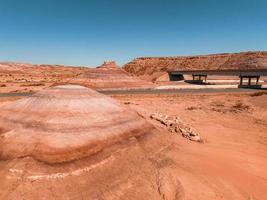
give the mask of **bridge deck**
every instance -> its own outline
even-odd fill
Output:
[[[169,74],[174,75],[211,75],[231,76],[267,76],[267,69],[258,69],[256,70],[180,70],[168,71]]]

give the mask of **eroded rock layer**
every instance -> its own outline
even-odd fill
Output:
[[[160,72],[165,72],[168,70],[213,70],[236,69],[267,69],[267,52],[241,52],[243,53],[223,54],[219,54],[200,56],[188,56],[166,57],[143,57],[137,58],[130,62],[126,64],[123,68],[128,72],[135,75],[147,77],[147,79],[153,78],[155,79],[163,74]]]
[[[87,88],[79,86],[67,85],[65,86],[59,86],[42,91],[31,96],[1,108],[0,121],[1,135],[0,142],[1,144],[0,149],[1,157],[7,159],[11,159],[23,157],[32,157],[43,162],[54,163],[65,162],[78,159],[89,156],[112,144],[131,137],[145,134],[151,127],[146,121],[133,111],[129,111],[116,102],[112,99]]]
[[[45,199],[59,200],[72,199],[76,200],[85,199],[131,199],[178,200],[184,198],[183,188],[178,178],[171,173],[172,162],[169,162],[166,154],[170,152],[171,142],[167,134],[157,129],[136,112],[118,103],[113,99],[81,86],[66,85],[51,88],[35,94],[30,97],[2,106],[0,116],[0,199],[7,200],[28,199],[26,200]]]
[[[114,62],[108,61],[110,62],[106,62],[102,65],[96,68],[91,68],[87,70],[87,71],[76,78],[70,81],[70,83],[73,83],[88,86],[86,87],[97,88],[131,88],[148,87],[152,85],[151,83],[141,80],[133,76],[132,76],[127,72],[121,68],[117,66],[115,62]]]

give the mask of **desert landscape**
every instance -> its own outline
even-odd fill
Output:
[[[103,65],[95,68],[54,65],[37,65],[1,62],[0,70],[0,199],[117,199],[212,200],[216,199],[235,200],[262,200],[266,198],[267,178],[267,89],[240,89],[238,85],[238,77],[215,76],[213,87],[187,83],[186,81],[170,81],[167,75],[171,67],[176,68],[182,66],[197,70],[197,66],[210,70],[216,66],[222,70],[227,67],[240,70],[253,69],[267,69],[267,52],[244,52],[246,53],[212,55],[195,57],[159,58],[138,58],[120,68],[114,61],[105,61]],[[230,83],[230,88],[221,83],[233,78],[237,80]],[[266,86],[265,76],[262,75],[260,84]],[[184,78],[191,79],[191,75]]]
[[[267,0],[246,1],[242,0],[205,1],[195,0],[54,0],[0,0],[0,200],[267,200]]]

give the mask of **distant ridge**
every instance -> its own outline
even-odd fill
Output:
[[[154,78],[158,75],[162,75],[162,72],[166,72],[168,70],[213,70],[236,69],[267,69],[267,51],[248,51],[250,52],[232,53],[226,53],[206,55],[190,56],[183,56],[161,57],[139,57],[128,63],[123,66],[124,70],[134,75],[139,76],[149,76]]]

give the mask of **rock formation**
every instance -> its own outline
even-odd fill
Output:
[[[150,116],[152,120],[153,119],[158,121],[167,127],[168,131],[169,131],[172,133],[178,133],[182,135],[184,137],[190,140],[200,142],[202,141],[200,137],[200,134],[191,126],[182,121],[179,116],[173,117],[169,117],[169,116],[157,113],[154,113]]]
[[[158,154],[164,149],[168,147],[171,143],[164,135],[145,120],[141,115],[125,107],[108,97],[85,87],[69,85],[57,86],[37,93],[32,96],[1,107],[0,124],[0,199],[127,199],[183,199],[182,188],[178,179],[163,168],[158,167]]]
[[[65,162],[89,156],[101,150],[105,147],[119,141],[124,138],[142,135],[149,130],[146,121],[139,117],[136,113],[128,111],[119,105],[112,99],[94,91],[80,86],[71,86],[59,86],[46,90],[42,91],[27,98],[18,101],[5,107],[1,108],[0,125],[4,133],[1,134],[1,144],[0,151],[3,158],[11,159],[30,156],[43,162],[52,163]]]
[[[131,75],[118,66],[116,64],[114,61],[106,61],[105,63],[100,66],[95,68],[91,68],[87,70],[87,71],[76,78],[70,81],[70,83],[73,83],[88,86],[86,87],[97,88],[124,88],[147,87],[152,85],[152,84],[145,81],[139,79]]]
[[[0,92],[6,93],[9,92],[22,92],[37,91],[48,87],[54,85],[74,84],[83,85],[87,87],[98,89],[126,88],[130,88],[151,87],[153,83],[141,80],[131,75],[122,69],[113,61],[107,61],[100,66],[95,68],[85,67],[77,67],[58,65],[38,65],[18,63],[6,62],[0,62],[0,84],[5,84],[7,85],[6,89],[1,88]]]
[[[156,79],[168,70],[204,70],[202,69],[209,70],[238,69],[267,69],[267,52],[242,52],[244,53],[220,54],[209,55],[199,56],[188,56],[166,57],[143,57],[137,58],[123,66],[126,71],[132,74],[139,76],[144,76],[142,77],[149,80]]]

